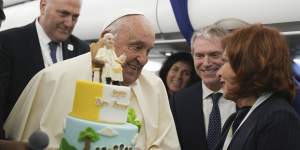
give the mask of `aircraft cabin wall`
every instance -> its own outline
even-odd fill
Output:
[[[156,72],[159,65],[166,57],[170,53],[182,50],[183,51],[189,51],[189,48],[184,39],[180,33],[170,1],[166,0],[139,0],[135,1],[125,0],[108,0],[104,1],[100,0],[83,0],[81,15],[74,30],[74,34],[84,40],[93,40],[98,39],[103,23],[108,15],[112,15],[122,8],[128,8],[137,10],[143,12],[147,18],[149,18],[153,26],[157,35],[155,48],[150,54],[150,62],[148,66],[153,62],[158,64],[153,71]],[[299,42],[300,36],[300,12],[299,8],[300,4],[300,0],[286,0],[282,1],[266,0],[212,0],[188,0],[188,12],[191,23],[194,29],[200,28],[224,18],[233,17],[241,19],[251,23],[255,23],[259,22],[264,24],[268,24],[279,28],[287,36],[292,49],[298,49],[295,54],[300,54],[298,53],[300,46]],[[9,29],[10,28],[27,24],[33,21],[39,14],[39,0],[4,0],[5,11],[7,18],[3,24],[1,30]]]

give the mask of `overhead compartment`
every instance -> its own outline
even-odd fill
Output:
[[[226,18],[238,18],[246,21],[250,23],[261,23],[270,25],[278,28],[286,35],[300,35],[300,10],[298,7],[300,4],[300,0],[286,0],[282,1],[266,0],[260,0],[198,0],[188,0],[188,12],[191,23],[194,29],[196,30],[200,28],[213,23],[221,19]],[[171,36],[167,36],[179,31],[176,22],[170,2],[166,0],[159,0],[157,9],[158,23],[160,29],[160,33],[169,33],[162,37],[166,38],[165,37],[173,39],[173,41],[181,41]]]
[[[78,21],[73,33],[82,39],[89,40],[98,38],[104,21],[105,21],[108,16],[112,15],[117,12],[121,9],[127,8],[134,9],[140,11],[146,15],[154,26],[155,28],[155,32],[159,32],[157,28],[156,14],[155,12],[156,4],[156,0],[107,0],[105,1],[101,0],[82,0],[83,4],[82,3],[81,14]],[[31,1],[17,5],[11,6],[4,9],[7,19],[3,23],[1,29],[2,30],[8,29],[13,27],[22,26],[31,22],[39,15],[39,0]]]
[[[279,1],[269,0],[194,0],[188,0],[188,11],[193,28],[196,29],[215,22],[220,19],[231,17],[239,18],[252,23],[260,22],[266,24],[271,24],[277,26],[288,33],[286,34],[300,34],[300,9],[298,8],[300,5],[300,0],[284,0]],[[179,29],[177,25],[173,11],[169,0],[105,0],[83,0],[81,15],[73,33],[83,39],[89,40],[98,38],[100,32],[104,21],[108,15],[115,13],[119,10],[125,8],[129,8],[138,10],[144,13],[150,20],[156,32],[162,40],[167,40],[169,38],[176,41],[177,37],[167,36],[175,33],[179,34]],[[39,14],[39,0],[36,0],[5,8],[7,19],[3,24],[1,30],[24,25],[33,21]],[[183,40],[179,38],[178,41]]]
[[[299,23],[300,19],[300,8],[299,10],[300,0],[204,0],[189,0],[188,7],[189,5],[189,12],[191,21],[194,28],[198,28],[216,21],[223,18],[232,17],[239,18],[246,21],[251,23],[255,23],[259,22],[265,24],[271,24],[297,22]],[[300,30],[300,28],[297,29]]]

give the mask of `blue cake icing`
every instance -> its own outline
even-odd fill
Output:
[[[85,120],[77,118],[71,116],[67,116],[65,124],[64,134],[63,141],[60,147],[61,150],[82,150],[88,146],[90,150],[113,150],[117,149],[130,150],[134,150],[135,141],[136,135],[137,137],[138,130],[137,126],[133,125],[129,123],[119,124],[113,124],[103,123]],[[94,133],[93,137],[88,140],[81,137],[86,137]]]

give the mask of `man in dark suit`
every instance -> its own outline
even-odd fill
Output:
[[[81,2],[80,0],[40,0],[40,15],[34,22],[24,26],[7,30],[0,33],[0,61],[1,59],[0,68],[0,100],[1,104],[0,121],[1,128],[8,115],[16,102],[17,99],[24,88],[29,81],[37,72],[46,67],[60,61],[80,55],[87,52],[89,49],[88,45],[71,34],[80,14]]]
[[[6,17],[5,16],[3,9],[3,0],[0,0],[0,26],[1,28],[2,21],[5,20]],[[2,128],[1,127],[0,129],[0,138],[1,140],[4,136],[4,132]],[[2,112],[3,110],[2,106],[3,104],[0,98],[0,114],[4,113]],[[0,88],[0,95],[5,95],[4,94],[3,92]],[[0,122],[1,126],[2,127],[3,122],[1,118],[0,117]],[[1,65],[1,60],[0,63]],[[1,99],[1,96],[0,97]]]
[[[226,120],[235,110],[235,105],[233,102],[226,100],[222,97],[218,99],[216,103],[212,103],[214,93],[220,92],[221,85],[216,73],[220,67],[224,64],[222,57],[224,51],[221,46],[221,41],[227,32],[223,29],[214,25],[204,27],[204,28],[194,34],[191,41],[191,49],[194,61],[194,65],[198,76],[202,79],[202,83],[198,83],[177,93],[175,93],[170,102],[170,104],[177,130],[180,143],[183,150],[210,150],[217,141],[220,136],[222,126]],[[219,112],[218,132],[212,132],[215,134],[210,134],[212,131],[209,126],[217,125],[210,121],[210,119],[216,107]]]

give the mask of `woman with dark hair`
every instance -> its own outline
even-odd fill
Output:
[[[199,77],[196,74],[193,64],[193,59],[190,53],[183,52],[179,52],[172,55],[168,57],[166,61],[164,62],[160,71],[159,74],[160,77],[164,83],[167,90],[169,96],[178,91],[186,87],[190,86],[190,85],[199,81]]]
[[[215,148],[219,150],[223,149],[234,150],[300,150],[300,121],[295,111],[291,106],[291,102],[295,94],[295,87],[291,68],[291,64],[288,46],[285,40],[280,34],[278,30],[258,24],[256,24],[236,31],[224,38],[222,42],[223,48],[225,49],[224,58],[225,63],[217,73],[220,77],[225,98],[234,101],[237,105],[239,110],[227,120],[224,126],[222,134],[223,138]]]

